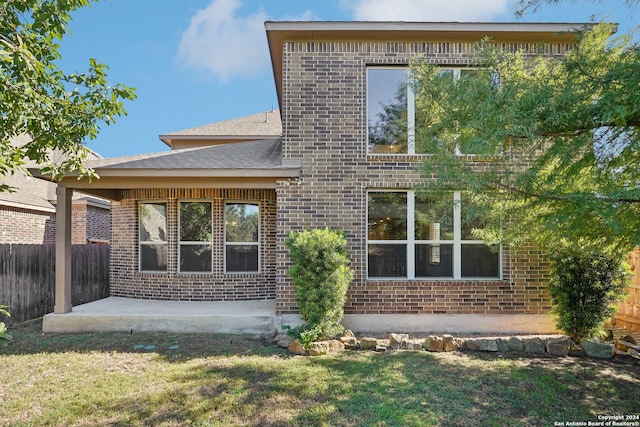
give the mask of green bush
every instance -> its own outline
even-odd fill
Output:
[[[5,346],[9,343],[8,342],[12,341],[12,335],[8,334],[7,332],[7,328],[4,322],[0,322],[0,346]],[[9,307],[2,305],[0,305],[0,315],[3,315],[9,317],[10,315],[8,311],[6,309]]]
[[[549,287],[553,313],[557,316],[556,326],[565,332],[577,343],[587,338],[593,337],[603,325],[615,312],[614,302],[623,300],[626,293],[628,282],[628,274],[620,257],[593,250],[586,250],[575,247],[557,250],[551,255],[552,271],[549,283]]]
[[[306,345],[320,338],[331,338],[343,330],[341,323],[343,316],[347,289],[353,277],[346,251],[346,240],[343,232],[324,228],[291,233],[285,242],[289,250],[289,256],[293,264],[287,273],[291,278],[296,291],[295,295],[299,308],[299,314],[305,324],[292,330],[290,334]]]

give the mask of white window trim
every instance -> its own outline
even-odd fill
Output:
[[[453,240],[415,240],[415,199],[416,191],[410,190],[372,189],[367,191],[367,195],[371,193],[387,192],[396,193],[402,192],[407,194],[407,240],[369,240],[367,231],[366,247],[368,252],[369,244],[405,244],[407,248],[406,253],[407,277],[369,277],[368,255],[365,264],[367,280],[376,281],[389,281],[416,280],[425,281],[495,281],[503,279],[502,245],[499,246],[498,263],[498,277],[462,277],[462,265],[461,248],[463,244],[479,244],[486,245],[486,241],[478,240],[463,240],[461,225],[461,195],[459,191],[453,192],[453,236]],[[453,277],[415,277],[415,245],[424,243],[453,244]],[[369,208],[367,196],[366,212],[368,217]]]
[[[214,254],[213,238],[214,234],[214,208],[212,200],[192,199],[184,199],[177,202],[177,215],[178,219],[177,224],[177,269],[179,274],[184,275],[208,275],[213,274],[214,264],[213,260]],[[181,224],[181,212],[180,207],[182,203],[209,203],[211,207],[211,241],[182,241],[180,236]],[[183,245],[188,246],[204,245],[205,244],[210,244],[212,249],[211,252],[211,271],[181,271],[181,248]]]
[[[258,201],[242,200],[228,200],[224,202],[223,221],[223,268],[224,274],[233,275],[259,274],[262,272],[261,265],[261,237],[262,223],[261,212],[262,208]],[[227,222],[226,217],[227,205],[231,204],[241,204],[256,205],[258,208],[258,242],[227,242],[226,235],[226,224]],[[227,246],[257,246],[258,250],[258,263],[256,271],[227,271],[227,252],[226,250]]]
[[[141,245],[163,244],[167,246],[167,252],[169,248],[168,222],[169,224],[168,215],[169,205],[167,200],[142,200],[137,202],[137,225],[138,257],[138,272],[143,273],[168,273],[169,267],[167,258],[167,268],[163,270],[146,270],[142,269],[142,254]],[[146,204],[165,204],[165,226],[168,230],[165,230],[166,240],[162,241],[146,241],[140,240],[140,213],[141,205]]]

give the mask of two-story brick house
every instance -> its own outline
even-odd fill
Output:
[[[415,58],[430,60],[453,78],[473,71],[472,44],[489,36],[504,49],[560,56],[573,46],[575,24],[328,22],[266,22],[266,28],[280,110],[160,136],[172,151],[91,162],[102,178],[90,182],[65,177],[58,190],[58,213],[63,217],[74,189],[112,199],[114,203],[111,261],[111,295],[132,298],[201,301],[276,300],[276,314],[287,320],[297,312],[293,289],[286,271],[289,266],[284,241],[291,231],[327,226],[345,231],[354,279],[349,289],[344,323],[355,330],[488,331],[546,332],[553,329],[545,280],[548,265],[543,255],[530,248],[489,247],[473,238],[462,218],[466,209],[464,192],[453,192],[445,205],[414,189],[422,179],[415,167],[429,156],[415,148],[413,99],[406,66]],[[378,122],[382,106],[394,101],[407,121],[388,136]],[[61,271],[57,291],[56,313],[71,310],[65,276]],[[460,160],[473,161],[473,153],[464,153]]]

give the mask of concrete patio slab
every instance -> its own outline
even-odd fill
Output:
[[[63,314],[48,313],[43,319],[43,333],[80,332],[207,332],[241,334],[273,335],[280,329],[281,321],[276,315],[275,300],[234,301],[226,302],[169,301],[149,300],[115,297],[108,298],[73,307],[71,312]]]

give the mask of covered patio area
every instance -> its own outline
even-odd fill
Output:
[[[208,332],[238,334],[252,334],[270,336],[282,330],[281,326],[289,321],[297,321],[293,318],[285,320],[282,316],[276,316],[276,304],[274,300],[232,301],[226,302],[176,301],[144,300],[118,297],[109,297],[104,299],[76,306],[70,312],[46,314],[43,319],[43,333],[104,332]]]

